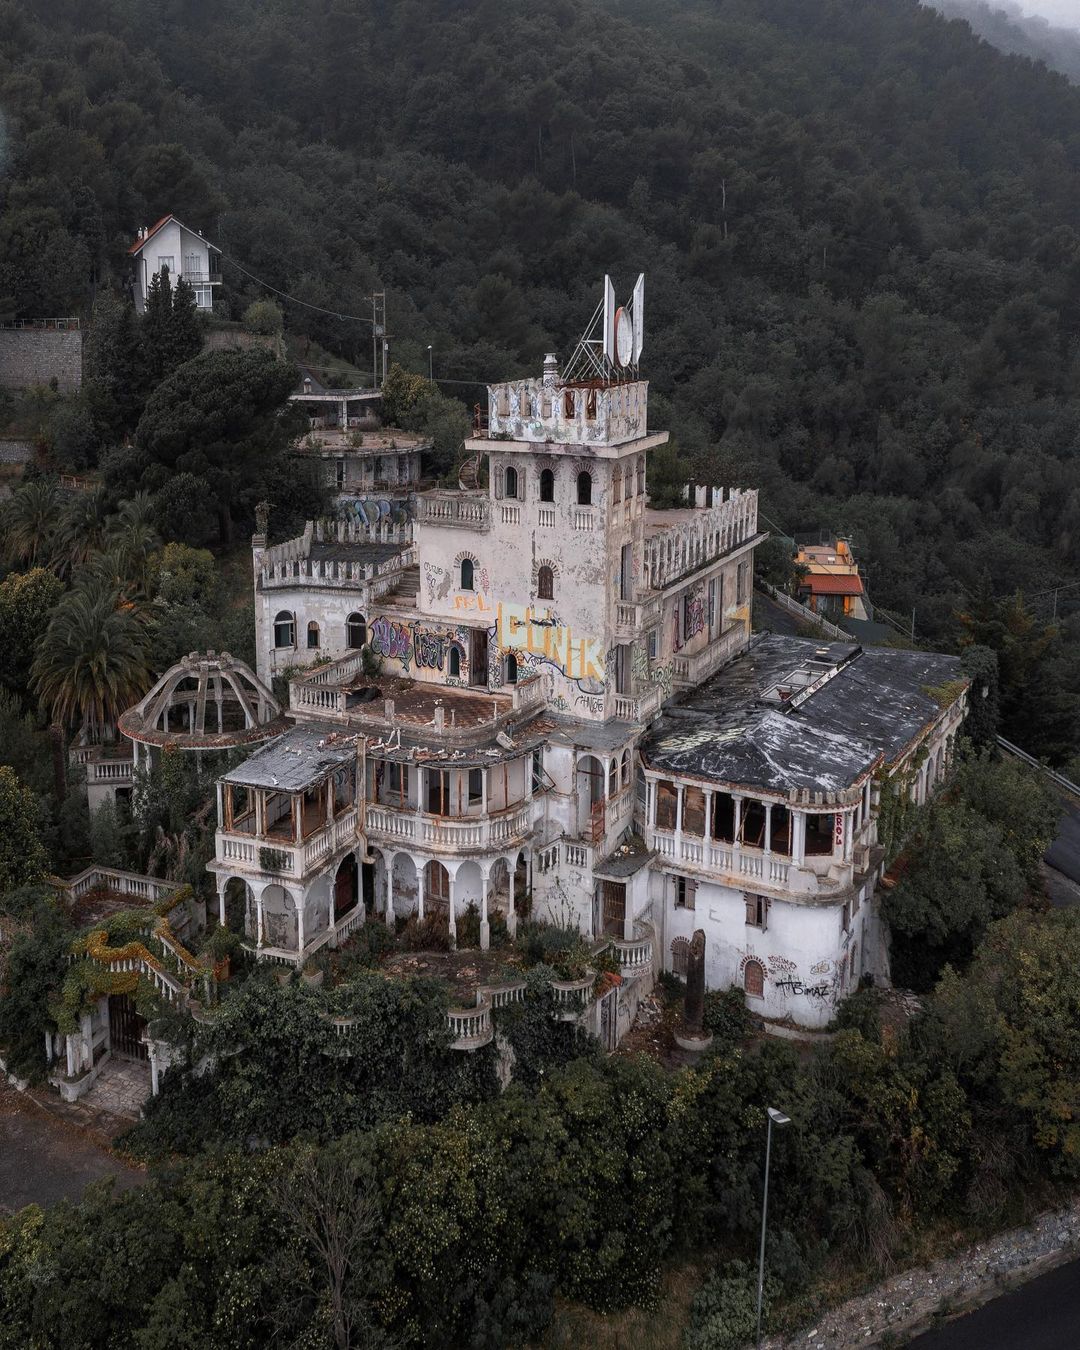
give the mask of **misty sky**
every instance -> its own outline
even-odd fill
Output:
[[[1057,25],[1080,29],[1080,0],[1017,0],[1021,8],[1028,14],[1040,16]]]

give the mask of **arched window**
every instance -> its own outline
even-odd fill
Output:
[[[274,622],[274,644],[276,648],[295,647],[295,621],[292,612],[282,611],[276,615]]]
[[[688,961],[690,946],[688,939],[684,936],[678,936],[671,942],[671,969],[673,974],[685,979],[687,974]]]
[[[622,475],[621,470],[617,464],[612,471],[612,503],[619,503],[622,498]]]
[[[461,562],[460,567],[460,589],[470,591],[474,590],[474,563],[472,559],[468,558],[464,558]]]
[[[539,487],[540,501],[548,503],[554,502],[554,472],[550,469],[543,469],[540,474]]]
[[[763,997],[764,991],[764,968],[758,960],[748,960],[744,968],[744,992],[750,997]]]
[[[346,642],[349,649],[360,649],[367,643],[367,633],[366,620],[361,614],[354,612],[349,615],[346,622]]]
[[[539,599],[554,600],[554,574],[551,566],[544,564],[539,567],[537,581],[537,595]]]
[[[592,505],[592,476],[586,471],[581,471],[577,477],[577,501],[579,505]]]
[[[506,658],[505,669],[505,682],[508,684],[516,684],[518,677],[518,664],[516,656],[511,652]]]
[[[314,621],[310,621],[307,627],[307,645],[308,649],[318,649],[320,642],[319,625]]]
[[[643,495],[645,488],[645,459],[642,455],[637,462],[637,495]]]
[[[624,789],[630,786],[631,753],[628,747],[623,754],[621,766],[621,784]]]
[[[619,763],[617,759],[613,759],[609,767],[608,776],[608,796],[611,798],[618,796],[619,784]]]
[[[505,469],[504,484],[504,488],[505,496],[509,498],[517,498],[518,494],[518,472],[515,467],[510,466]]]
[[[452,644],[449,648],[448,661],[448,673],[451,678],[460,678],[461,672],[461,649],[456,645]]]

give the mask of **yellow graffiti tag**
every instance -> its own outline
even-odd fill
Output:
[[[497,616],[497,644],[501,650],[520,650],[554,663],[567,677],[574,679],[594,678],[603,682],[605,676],[605,655],[601,640],[594,637],[576,637],[569,627],[557,625],[548,612],[534,611],[531,607],[499,602]]]

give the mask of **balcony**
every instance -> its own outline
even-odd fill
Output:
[[[675,689],[684,689],[698,686],[741,651],[748,644],[749,634],[743,623],[736,623],[722,634],[704,650],[691,656],[674,656],[672,664]]]
[[[611,946],[619,963],[621,976],[625,980],[650,973],[652,969],[653,953],[653,939],[650,925],[635,924],[635,935],[629,939],[612,938]]]
[[[182,272],[182,279],[192,286],[199,285],[207,285],[222,284],[222,274],[219,268],[212,267],[207,271],[184,268]]]
[[[808,858],[802,866],[789,857],[695,836],[679,835],[672,831],[650,827],[646,832],[648,845],[666,861],[688,869],[720,877],[736,887],[757,886],[782,889],[798,894],[813,895],[834,892],[850,882],[848,864],[836,870],[831,859]],[[827,873],[816,873],[812,864],[830,862]]]
[[[616,694],[610,699],[611,715],[618,720],[639,723],[647,722],[659,711],[662,700],[662,691],[660,686],[655,686],[642,694],[632,696]]]
[[[369,805],[366,818],[367,834],[370,839],[410,845],[422,851],[454,853],[480,853],[500,849],[525,841],[531,833],[532,801],[524,801],[504,810],[470,818],[448,817],[413,811],[403,811],[380,805]]]
[[[424,524],[484,531],[491,529],[491,503],[485,494],[448,490],[434,490],[418,495],[417,500],[419,521]]]
[[[642,632],[654,627],[661,621],[661,600],[659,595],[653,595],[639,602],[616,601],[615,625],[616,637],[631,639],[639,636]]]
[[[250,832],[217,830],[215,859],[222,869],[256,873],[264,877],[278,877],[284,880],[298,881],[305,878],[341,848],[354,845],[358,840],[359,813],[355,804],[329,824],[314,832],[299,844],[287,843],[270,835],[259,837]]]

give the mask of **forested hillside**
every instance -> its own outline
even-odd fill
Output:
[[[394,352],[420,370],[431,342],[439,376],[471,381],[533,368],[547,347],[566,354],[592,308],[604,270],[626,287],[640,268],[649,275],[646,369],[656,395],[653,415],[709,480],[760,485],[766,517],[784,531],[849,530],[878,603],[915,618],[919,634],[945,645],[973,637],[998,647],[1007,672],[1007,726],[1032,749],[1063,762],[1079,748],[1080,617],[1045,634],[1003,596],[1040,593],[1080,576],[1080,414],[1077,355],[1080,285],[1080,92],[1063,77],[1000,54],[915,0],[266,0],[4,0],[0,5],[0,103],[7,120],[7,174],[0,189],[0,292],[19,315],[88,311],[95,294],[119,282],[134,229],[170,210],[216,239],[226,252],[224,302],[235,316],[260,292],[228,260],[291,294],[345,314],[363,314],[373,285],[386,286]],[[366,363],[370,329],[289,305],[289,327]]]
[[[1080,83],[1080,31],[1053,26],[1044,19],[1026,14],[1013,0],[924,0],[947,16],[966,20],[977,34],[1001,50],[1045,62],[1050,68],[1064,73],[1075,83]]]

